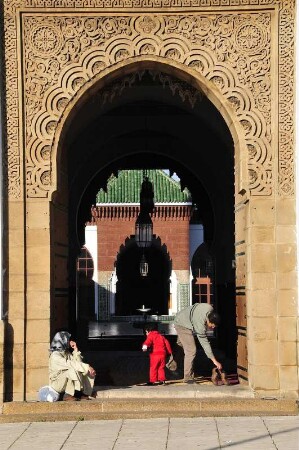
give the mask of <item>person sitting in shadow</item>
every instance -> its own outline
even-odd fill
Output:
[[[71,335],[68,331],[61,331],[56,333],[50,345],[49,368],[49,384],[56,392],[60,394],[60,399],[68,401],[76,401],[84,399],[88,400],[92,398],[93,389],[96,372],[89,364],[83,362],[83,358],[79,350],[75,341],[71,340],[70,341]]]

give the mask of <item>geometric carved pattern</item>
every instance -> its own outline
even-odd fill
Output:
[[[190,287],[189,284],[184,284],[180,283],[179,286],[179,306],[178,310],[180,311],[185,308],[189,306]]]
[[[279,41],[279,64],[281,75],[279,78],[279,141],[278,169],[279,177],[278,189],[280,195],[291,196],[294,194],[294,122],[294,57],[295,46],[294,37],[294,1],[284,1],[280,14]]]
[[[231,103],[232,108],[243,129],[245,138],[249,151],[249,169],[251,188],[256,193],[269,194],[271,190],[271,135],[267,131],[271,128],[270,79],[270,29],[271,15],[267,12],[242,15],[238,14],[221,14],[182,16],[131,16],[68,18],[53,15],[49,18],[28,15],[23,19],[24,39],[24,61],[26,76],[25,92],[26,102],[27,186],[29,196],[46,196],[51,186],[51,180],[48,176],[52,161],[45,160],[41,153],[53,143],[56,125],[61,118],[64,108],[85,85],[98,75],[103,69],[137,55],[151,55],[161,57],[170,63],[174,60],[190,67],[215,84],[224,97]]]
[[[45,6],[45,0],[5,0],[6,60],[7,84],[9,188],[10,195],[16,198],[20,196],[21,175],[19,150],[21,141],[19,135],[20,124],[18,96],[17,31],[17,6],[31,7],[22,17],[22,32],[24,104],[24,134],[26,165],[26,179],[27,197],[47,197],[52,187],[52,172],[55,168],[52,151],[58,122],[62,120],[65,108],[78,94],[100,78],[102,70],[133,57],[158,58],[168,64],[174,61],[192,69],[195,77],[199,75],[211,81],[231,106],[232,114],[240,125],[247,148],[248,169],[251,195],[270,195],[273,191],[272,167],[276,144],[273,140],[272,94],[271,75],[277,68],[271,66],[271,28],[274,22],[274,6],[279,5],[279,97],[278,138],[279,144],[278,165],[280,195],[294,195],[293,99],[294,33],[294,6],[292,1],[250,0],[185,0],[181,2],[176,0],[49,0]],[[151,8],[170,8],[173,4],[177,9],[172,14],[148,13]],[[243,10],[241,4],[252,5],[269,5],[263,10]],[[102,13],[91,8],[110,8],[115,8],[113,17],[107,11]],[[61,7],[49,16],[42,10],[46,6],[50,8]],[[74,14],[77,8],[84,8],[88,14]],[[143,8],[147,13],[134,13],[134,8]],[[228,11],[230,5],[240,7],[238,11]],[[133,10],[124,14],[119,13],[125,7]],[[217,10],[217,6],[226,6],[225,12]],[[189,6],[193,12],[185,11]]]
[[[101,319],[104,320],[109,318],[109,309],[108,286],[99,285],[98,288],[99,298],[98,302],[98,306],[99,314]]]

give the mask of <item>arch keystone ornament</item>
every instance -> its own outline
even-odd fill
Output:
[[[56,242],[53,230],[57,224],[67,223],[68,197],[64,174],[65,146],[64,137],[72,117],[90,94],[99,91],[125,75],[148,69],[180,79],[207,96],[225,120],[233,139],[235,155],[236,286],[238,339],[238,367],[243,378],[256,391],[298,397],[298,364],[294,349],[298,343],[298,336],[287,331],[285,324],[297,321],[297,279],[296,264],[283,264],[286,249],[296,253],[294,155],[294,40],[295,0],[111,0],[4,0],[5,93],[6,129],[5,166],[8,204],[7,233],[15,232],[20,236],[17,247],[12,239],[7,245],[7,289],[9,326],[15,331],[14,338],[19,348],[7,343],[7,360],[14,359],[10,352],[23,352],[24,358],[13,368],[8,368],[6,396],[15,399],[31,398],[36,389],[36,380],[46,373],[46,351],[42,370],[36,361],[31,361],[29,376],[26,357],[41,346],[46,350],[50,337],[51,323],[54,314],[53,293],[63,288],[54,286],[53,266],[58,265],[50,242]],[[66,224],[60,236],[60,249],[68,248]],[[280,348],[288,346],[288,357],[283,357]],[[67,306],[61,309],[61,317],[67,317]],[[43,255],[37,268],[36,254]],[[271,373],[272,387],[266,385]],[[268,252],[274,262],[270,267]],[[263,332],[257,334],[256,327],[261,327]]]

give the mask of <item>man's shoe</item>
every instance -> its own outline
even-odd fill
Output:
[[[155,384],[160,385],[161,385],[165,386],[166,384],[166,382],[164,381],[159,381]]]

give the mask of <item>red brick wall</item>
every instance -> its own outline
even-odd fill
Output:
[[[103,219],[97,222],[98,255],[98,270],[103,271],[113,271],[115,261],[121,245],[125,245],[126,238],[130,238],[130,236],[135,234],[135,220],[133,219],[126,221],[122,219],[115,219],[111,220],[107,219]]]
[[[137,208],[122,207],[112,208],[108,206],[100,209],[94,212],[93,216],[97,225],[98,245],[98,270],[103,271],[112,271],[113,269],[117,254],[120,250],[121,245],[125,245],[125,240],[135,233],[135,224],[138,212]],[[172,260],[174,270],[189,270],[189,224],[191,207],[187,206],[181,207],[171,206],[169,207],[156,207],[155,212],[152,217],[153,223],[153,231],[157,238],[161,238],[161,245],[165,244]]]
[[[162,245],[165,244],[169,253],[170,258],[172,261],[174,270],[189,270],[189,220],[179,220],[169,219],[165,220],[157,219],[153,218],[153,231],[156,237],[160,237]]]

